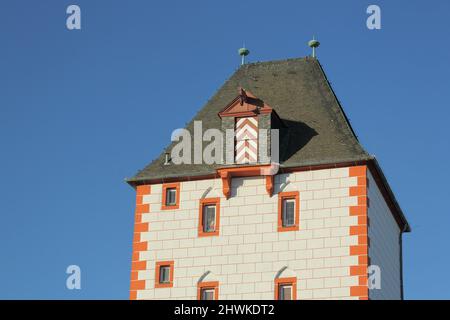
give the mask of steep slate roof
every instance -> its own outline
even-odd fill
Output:
[[[311,58],[294,59],[247,64],[239,68],[197,114],[187,127],[193,137],[193,120],[202,120],[203,130],[210,128],[221,128],[221,120],[217,114],[237,96],[239,87],[245,88],[274,109],[288,127],[288,133],[285,138],[280,140],[280,159],[281,167],[292,167],[364,160],[372,158],[359,143],[349,123],[332,90],[318,61]],[[163,151],[160,156],[127,182],[136,182],[146,180],[163,179],[173,177],[194,176],[211,174],[220,165],[196,165],[192,164],[172,165],[164,165],[165,156]],[[172,150],[170,145],[167,150]]]
[[[193,137],[193,127],[194,121],[202,120],[203,131],[210,128],[221,129],[221,120],[218,115],[238,94],[238,87],[246,89],[274,109],[288,128],[280,136],[280,170],[291,168],[346,163],[370,162],[370,167],[375,170],[392,207],[397,214],[396,218],[405,231],[410,231],[409,226],[375,158],[367,153],[360,144],[347,118],[334,93],[318,60],[309,57],[275,61],[252,63],[241,66],[224,84],[197,114],[186,127]],[[215,169],[224,165],[189,164],[173,165],[164,165],[166,152],[170,152],[173,142],[159,157],[127,181],[131,186],[158,181],[167,181],[173,178],[185,178],[212,175],[216,173]],[[203,142],[205,146],[210,142]]]

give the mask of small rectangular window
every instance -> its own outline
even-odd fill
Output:
[[[164,210],[174,210],[179,209],[180,201],[180,183],[166,183],[168,184],[163,184],[162,189],[162,204],[161,209]]]
[[[160,275],[159,282],[162,283],[169,283],[170,281],[170,266],[161,266],[160,269]]]
[[[203,231],[206,232],[214,232],[215,230],[216,210],[216,206],[214,205],[205,205],[203,209]]]
[[[198,233],[198,237],[213,236],[218,236],[220,227],[220,198],[206,198],[204,199],[200,199],[199,208]]]
[[[275,279],[275,300],[296,300],[297,298],[296,294],[297,288],[297,278],[295,277],[289,277],[285,278],[279,278]]]
[[[166,191],[166,206],[172,206],[176,205],[176,188],[167,188]]]
[[[298,231],[300,223],[299,209],[300,205],[300,196],[298,191],[293,191],[291,192],[279,192],[278,197],[278,232],[291,231]]]
[[[208,281],[206,282],[201,282],[197,284],[197,299],[200,300],[218,300],[219,292],[219,282],[215,281]]]
[[[282,220],[283,227],[287,227],[294,226],[295,224],[295,199],[284,199],[283,202],[283,222]]]
[[[292,285],[280,285],[279,288],[279,294],[280,300],[292,300]]]
[[[201,300],[213,300],[215,299],[214,294],[214,288],[205,288],[201,290]]]
[[[157,261],[155,267],[155,288],[173,287],[174,271],[174,261]]]

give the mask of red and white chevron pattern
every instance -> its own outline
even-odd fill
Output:
[[[236,125],[235,134],[236,138],[235,153],[235,163],[252,163],[257,162],[258,146],[257,142],[258,140],[258,123],[256,117],[248,117],[244,118],[236,118]]]

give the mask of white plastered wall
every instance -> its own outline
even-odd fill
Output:
[[[369,204],[368,212],[369,222],[369,235],[370,243],[369,250],[370,264],[379,267],[381,278],[381,289],[374,289],[369,290],[369,298],[374,300],[379,299],[401,299],[401,274],[400,259],[401,251],[399,239],[400,229],[382,195],[370,171],[368,171],[368,176],[369,186],[368,190]],[[369,275],[371,277],[376,275]]]
[[[358,244],[358,236],[349,236],[349,227],[358,223],[357,216],[349,216],[349,207],[357,205],[357,197],[349,197],[349,187],[357,185],[357,177],[349,177],[349,168],[337,168],[276,175],[273,197],[268,197],[264,177],[233,178],[231,197],[227,201],[222,192],[222,181],[218,179],[185,182],[181,182],[180,209],[171,211],[161,210],[162,184],[151,185],[151,195],[144,196],[143,203],[150,203],[150,212],[142,215],[142,222],[149,222],[149,231],[141,233],[141,241],[148,241],[148,251],[140,252],[140,260],[147,260],[147,270],[138,271],[138,280],[146,280],[146,288],[137,292],[137,299],[197,299],[197,282],[208,270],[214,281],[219,281],[219,299],[274,299],[274,280],[278,272],[284,268],[297,277],[297,299],[355,299],[350,294],[350,286],[358,286],[358,276],[350,276],[349,266],[358,265],[358,256],[350,256],[349,247]],[[277,232],[278,195],[279,191],[300,191],[300,231]],[[221,197],[220,236],[198,238],[199,198],[204,197]],[[155,261],[174,260],[174,286],[170,288],[154,288]]]

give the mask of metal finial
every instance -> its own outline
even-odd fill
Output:
[[[244,65],[245,63],[245,58],[248,54],[249,56],[250,51],[246,48],[245,47],[245,43],[244,46],[238,50],[238,52],[241,57],[241,65]]]
[[[315,49],[320,46],[320,42],[314,39],[316,38],[313,36],[313,39],[308,42],[308,46],[312,48],[312,57],[315,58],[316,58],[316,56]]]

